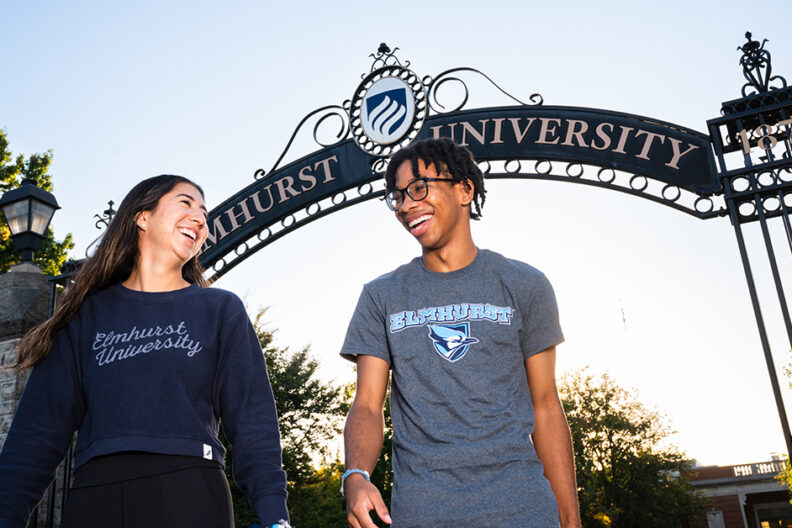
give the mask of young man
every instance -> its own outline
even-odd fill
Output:
[[[469,219],[479,219],[485,195],[483,176],[468,151],[447,139],[423,140],[394,154],[386,173],[386,201],[398,220],[421,244],[422,256],[365,285],[340,354],[357,362],[357,392],[345,426],[346,469],[343,485],[351,528],[374,528],[370,510],[394,528],[453,527],[553,528],[578,528],[580,524],[570,434],[555,386],[555,346],[563,340],[553,290],[544,275],[533,267],[474,246]],[[393,451],[394,480],[391,518],[378,490],[367,479],[377,460],[383,440],[383,407],[389,376],[392,370],[391,407],[394,432]]]

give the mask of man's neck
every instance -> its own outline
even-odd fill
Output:
[[[445,273],[455,271],[463,268],[472,263],[478,253],[478,249],[471,239],[465,243],[452,246],[448,245],[435,250],[424,249],[422,257],[424,266],[431,271]]]

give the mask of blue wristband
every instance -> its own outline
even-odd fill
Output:
[[[346,478],[355,473],[363,475],[366,481],[370,482],[370,477],[368,472],[364,470],[358,469],[348,469],[343,473],[341,483],[341,487],[340,491],[342,496],[344,496],[344,485]]]

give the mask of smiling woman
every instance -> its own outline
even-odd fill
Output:
[[[181,267],[194,258],[207,236],[206,209],[201,190],[193,184],[185,182],[179,182],[167,193],[161,197],[153,210],[142,210],[134,215],[134,221],[138,229],[137,243],[139,250],[137,262],[130,276],[124,281],[124,285],[132,289],[150,291],[168,291],[188,286],[190,282],[181,275]],[[149,280],[155,282],[148,284],[142,283]]]
[[[262,523],[270,525],[288,517],[275,405],[260,345],[242,302],[230,292],[206,287],[196,256],[207,235],[203,190],[185,177],[162,175],[141,182],[127,194],[94,255],[86,261],[51,319],[30,331],[20,342],[17,369],[33,368],[0,457],[0,528],[25,526],[77,430],[75,477],[63,514],[62,527],[107,526],[231,527],[234,521],[229,489],[224,474],[225,450],[218,438],[221,417],[226,435],[234,446],[234,472],[237,483],[245,490]]]

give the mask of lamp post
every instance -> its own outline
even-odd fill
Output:
[[[60,208],[54,196],[50,193],[38,187],[33,179],[25,179],[20,187],[6,192],[0,199],[0,207],[11,232],[11,236],[15,246],[21,254],[22,263],[32,263],[33,255],[40,247],[55,211]]]

